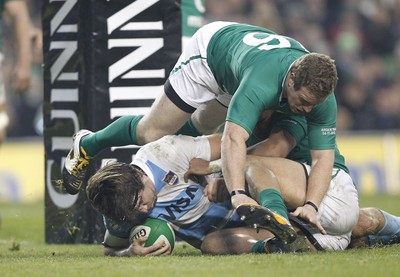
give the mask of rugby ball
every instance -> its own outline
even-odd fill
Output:
[[[148,218],[144,223],[133,228],[130,233],[129,239],[130,243],[137,239],[140,237],[148,236],[147,240],[144,246],[147,247],[152,245],[158,242],[164,240],[165,244],[170,246],[170,254],[174,248],[175,242],[175,235],[174,231],[168,222],[158,219]]]

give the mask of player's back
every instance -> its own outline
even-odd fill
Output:
[[[269,72],[272,68],[282,80],[286,74],[289,67],[295,59],[305,54],[309,53],[299,42],[291,38],[285,36],[279,35],[272,31],[261,27],[243,24],[233,24],[225,27],[215,33],[212,38],[207,49],[207,61],[218,83],[222,89],[231,94],[235,92],[242,78],[248,70]],[[269,76],[263,76],[265,80]]]

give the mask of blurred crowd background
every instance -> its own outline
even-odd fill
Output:
[[[338,68],[339,80],[336,95],[339,106],[337,124],[338,130],[377,130],[400,129],[400,0],[210,0],[206,1],[206,21],[225,20],[242,22],[262,26],[281,34],[295,38],[311,51],[327,54],[335,59]]]
[[[205,23],[217,20],[227,20],[258,25],[297,39],[310,51],[328,54],[335,59],[338,67],[339,79],[336,95],[338,102],[338,131],[359,130],[393,130],[400,129],[400,0],[205,0],[206,11]],[[33,47],[32,84],[30,90],[24,93],[13,93],[10,87],[6,85],[7,89],[8,109],[11,121],[8,131],[8,137],[42,136],[42,101],[43,97],[42,70],[42,52]],[[41,17],[41,0],[27,0],[33,24],[40,29]],[[5,58],[4,67],[5,81],[11,73],[10,69],[15,59],[13,55],[13,45],[5,43]],[[5,22],[2,27],[6,42],[11,40],[6,38],[13,35]]]
[[[41,44],[32,40],[32,54],[31,81],[30,88],[24,92],[17,92],[13,91],[12,84],[15,65],[17,60],[15,46],[14,29],[7,17],[4,17],[1,23],[4,44],[3,48],[4,60],[2,66],[4,77],[4,84],[6,89],[7,101],[7,109],[10,119],[10,123],[7,132],[7,137],[21,137],[42,136],[43,130],[42,110],[43,94],[43,71],[42,67],[43,57],[42,52]],[[42,0],[25,0],[29,10],[32,26],[32,30],[36,28],[37,30],[41,30],[41,10]]]

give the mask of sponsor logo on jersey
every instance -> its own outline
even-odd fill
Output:
[[[163,181],[164,182],[169,185],[174,185],[178,184],[179,180],[179,177],[174,172],[170,171],[164,176]]]
[[[321,131],[322,135],[335,135],[336,133],[336,128],[321,128]]]

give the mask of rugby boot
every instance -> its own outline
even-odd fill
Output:
[[[267,230],[271,232],[277,237],[285,243],[291,243],[295,241],[296,237],[296,232],[288,220],[282,216],[277,213],[272,211],[267,208],[262,206],[249,203],[244,203],[237,207],[236,211],[239,216],[241,220],[246,222],[246,224],[257,229],[261,228]]]
[[[293,242],[289,244],[284,243],[283,241],[276,237],[270,238],[265,240],[264,243],[264,252],[268,254],[273,253],[292,253],[309,252],[311,247],[307,244],[306,240],[307,241],[306,237],[302,236],[300,236]]]
[[[87,155],[84,149],[80,146],[80,142],[83,137],[88,135],[93,132],[86,130],[79,130],[73,137],[73,146],[68,155],[66,159],[63,171],[63,184],[66,190],[70,194],[77,194],[82,186],[89,163],[92,158]]]

